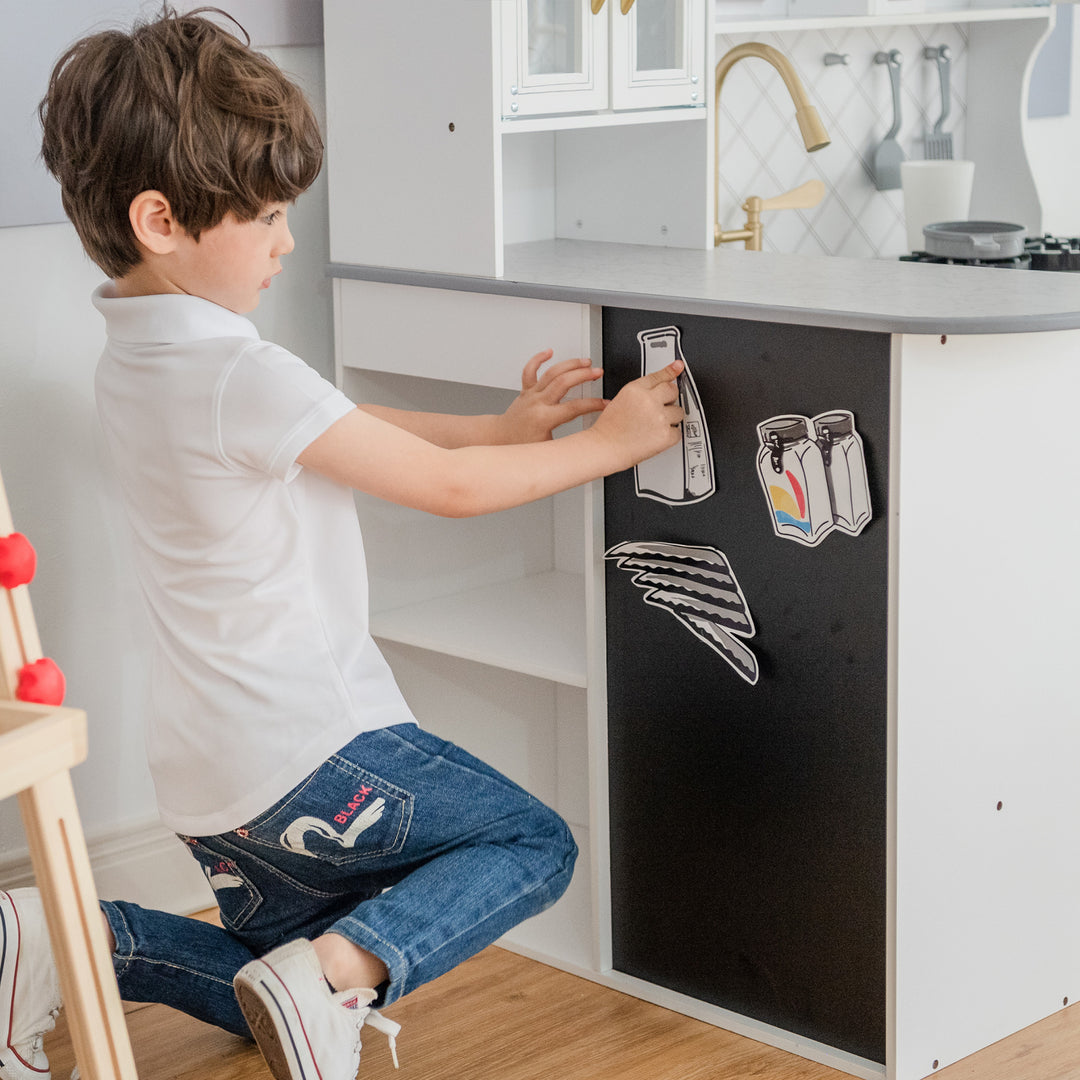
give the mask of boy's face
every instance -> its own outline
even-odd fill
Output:
[[[206,299],[239,314],[245,314],[258,307],[261,289],[268,288],[272,278],[282,271],[281,257],[294,249],[294,242],[287,223],[287,203],[269,205],[254,221],[240,222],[230,212],[219,225],[202,232],[198,243],[185,233],[181,234],[169,270],[169,279],[180,291]]]

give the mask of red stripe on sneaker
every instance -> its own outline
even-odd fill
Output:
[[[33,1072],[44,1075],[50,1070],[36,1067],[22,1057],[12,1044],[14,1006],[18,976],[18,969],[21,950],[16,947],[14,969],[12,979],[11,1003],[8,1018],[8,1028],[5,1040],[7,1047],[19,1062],[26,1068]],[[0,912],[0,921],[3,925],[4,937],[4,943],[3,950],[0,954],[0,971],[2,971],[7,956],[9,940],[7,923]],[[21,942],[21,929],[18,913],[10,894],[6,894],[8,899],[15,922],[16,942]]]
[[[33,1066],[22,1057],[14,1047],[9,1044],[8,1048],[17,1059],[28,1069],[33,1072],[43,1075],[47,1074],[49,1070]]]
[[[14,969],[11,982],[11,1001],[9,1011],[7,1033],[5,1037],[5,1042],[10,1049],[13,1027],[13,1020],[15,989],[18,973],[18,965],[19,951],[16,947],[14,955]],[[3,953],[0,957],[0,972],[2,972],[6,963],[9,946],[9,938],[7,921],[0,912],[0,919],[3,923],[4,935],[4,946]],[[18,916],[9,893],[7,897],[15,923],[15,943],[19,941],[19,933]]]
[[[319,1080],[323,1080],[320,1068],[309,1039],[302,1017],[294,999],[288,987],[275,970],[267,963],[267,967],[275,976],[291,1002],[295,1014],[299,1020],[301,1030],[317,1075]],[[290,1028],[289,1033],[291,1039],[292,1035]]]

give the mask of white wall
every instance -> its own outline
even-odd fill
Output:
[[[68,679],[67,703],[90,709],[90,759],[75,774],[76,791],[88,825],[150,814],[152,796],[142,756],[139,728],[144,679],[134,584],[126,569],[126,552],[113,492],[103,468],[92,396],[93,366],[103,340],[101,318],[89,303],[89,292],[103,276],[83,255],[73,230],[64,224],[0,230],[0,321],[5,329],[0,360],[0,463],[16,528],[27,535],[38,551],[40,565],[30,589],[44,652],[58,661]],[[12,802],[2,804],[0,850],[22,845]]]
[[[90,758],[72,774],[84,827],[91,840],[156,818],[152,787],[145,764],[142,731],[146,706],[147,662],[144,618],[130,564],[125,526],[104,455],[93,403],[93,372],[104,338],[102,320],[88,297],[104,276],[83,254],[73,229],[66,224],[0,229],[0,467],[16,525],[38,549],[39,569],[30,590],[44,652],[58,662],[68,678],[67,704],[88,710],[90,733]],[[297,246],[253,317],[263,336],[280,342],[332,378],[332,302],[324,267],[328,261],[326,185],[322,175],[289,213]],[[321,46],[294,46],[264,50],[304,86],[322,118],[324,96]],[[14,799],[0,804],[0,867],[26,847]]]
[[[1080,19],[1073,18],[1073,31],[1071,97],[1069,115],[1029,120],[1025,133],[1026,149],[1042,205],[1044,231],[1061,236],[1080,236],[1080,199],[1077,194],[1076,178],[1080,165],[1080,72],[1077,67],[1080,56]]]

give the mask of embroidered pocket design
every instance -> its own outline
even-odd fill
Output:
[[[304,816],[296,819],[285,829],[280,838],[281,845],[290,851],[316,857],[306,846],[305,841],[307,834],[312,831],[346,849],[352,849],[358,837],[382,818],[385,807],[385,800],[379,797],[357,815],[343,832],[338,832],[332,825],[321,819],[313,816]],[[334,816],[335,822],[342,823],[349,822],[349,813],[344,811]],[[353,813],[358,804],[350,803]],[[364,793],[360,797],[361,801],[367,797]],[[361,789],[369,794],[371,789]]]
[[[230,930],[240,930],[262,904],[262,896],[253,883],[232,859],[214,850],[204,843],[194,842],[185,838],[217,900],[222,923]]]
[[[334,755],[263,816],[246,824],[244,843],[265,849],[265,858],[276,865],[274,853],[286,853],[287,865],[296,863],[288,856],[295,855],[340,867],[399,852],[404,845],[411,820],[414,800],[412,794],[339,755]]]
[[[244,882],[236,875],[228,872],[213,872],[209,866],[203,865],[202,869],[211,887],[215,892],[220,889],[229,888],[240,888],[244,886]]]

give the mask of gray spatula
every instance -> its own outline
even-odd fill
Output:
[[[953,156],[953,141],[952,134],[942,130],[944,123],[949,115],[951,102],[950,85],[950,64],[951,58],[948,45],[944,44],[936,47],[924,47],[924,58],[936,60],[940,77],[942,112],[932,130],[926,137],[926,159],[931,160],[951,160]]]
[[[893,110],[893,123],[882,142],[876,149],[873,160],[873,166],[875,185],[878,190],[900,189],[901,185],[900,165],[906,158],[896,138],[901,125],[900,77],[902,55],[898,50],[894,49],[888,52],[878,52],[874,58],[874,63],[883,63],[888,65],[891,85]]]

